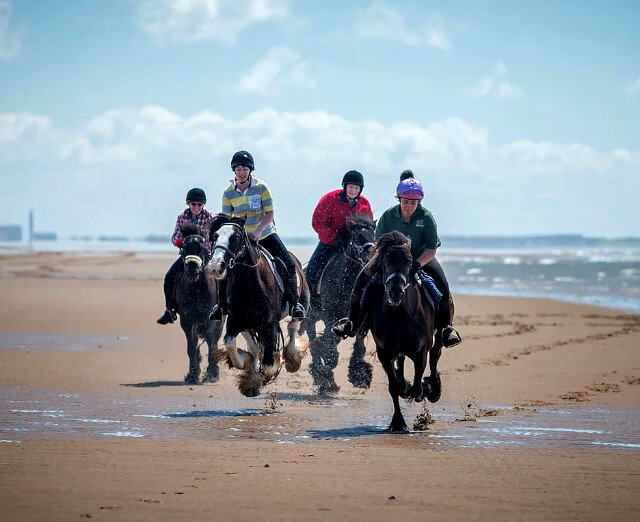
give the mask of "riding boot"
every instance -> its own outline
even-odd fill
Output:
[[[285,283],[287,287],[286,292],[286,298],[290,306],[290,314],[293,319],[304,319],[306,316],[306,312],[303,305],[299,301],[297,289],[297,279],[294,273],[292,278],[291,275]]]
[[[165,303],[166,307],[165,311],[161,317],[157,319],[157,323],[164,325],[173,323],[177,318],[177,304],[175,298],[175,287],[176,281],[182,272],[183,264],[182,260],[178,258],[166,273],[164,280],[164,285]]]
[[[356,280],[350,300],[350,308],[349,315],[345,318],[338,320],[332,328],[333,333],[345,339],[348,337],[354,337],[361,326],[361,303],[364,290],[368,278],[363,270],[361,271]]]
[[[226,281],[220,281],[218,288],[218,302],[214,305],[208,319],[215,321],[222,321],[224,315],[228,315],[228,312],[226,304]]]

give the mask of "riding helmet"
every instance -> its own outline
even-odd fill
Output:
[[[396,194],[398,198],[418,200],[422,199],[424,196],[424,191],[421,183],[417,180],[413,178],[409,178],[402,181],[397,185]]]
[[[188,191],[186,198],[186,203],[193,202],[199,202],[206,203],[206,195],[203,189],[199,188],[193,188]]]
[[[249,152],[245,151],[237,151],[233,156],[231,162],[231,167],[232,169],[238,166],[247,166],[252,172],[254,169],[254,161],[253,157]]]
[[[342,181],[343,188],[346,188],[346,184],[352,184],[360,186],[361,190],[363,189],[364,185],[364,179],[363,175],[359,172],[355,170],[350,170],[344,174]]]

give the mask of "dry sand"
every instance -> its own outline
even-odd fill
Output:
[[[145,421],[142,438],[103,436],[94,430],[62,432],[41,427],[24,432],[3,431],[0,447],[2,520],[75,520],[82,517],[109,520],[236,520],[485,519],[640,520],[640,449],[637,436],[640,418],[640,317],[602,309],[547,300],[456,296],[457,324],[465,340],[461,346],[445,351],[440,364],[444,391],[440,403],[428,406],[436,421],[427,431],[406,436],[334,429],[389,422],[392,409],[382,368],[373,358],[374,378],[371,390],[356,390],[347,382],[348,343],[343,341],[336,379],[342,388],[335,398],[316,400],[306,358],[298,374],[281,374],[260,399],[242,399],[235,389],[235,370],[223,369],[219,383],[191,387],[180,383],[187,369],[185,342],[179,326],[161,327],[154,322],[163,309],[161,277],[171,261],[170,256],[38,254],[0,257],[0,383],[3,425],[14,425],[16,397],[28,399],[66,397],[98,418],[130,417],[132,409],[185,412],[177,419]],[[557,426],[581,426],[588,416],[591,430],[541,429],[536,437],[518,436],[516,442],[473,439],[494,421],[499,428],[525,422],[542,427],[552,411]],[[84,343],[81,350],[62,347],[18,348],[21,339],[46,343],[44,333]],[[590,431],[614,441],[618,427],[631,444],[598,445],[588,440]],[[230,405],[273,414],[232,417],[219,413]],[[404,405],[409,425],[423,405]],[[278,433],[289,436],[291,444],[277,444]]]

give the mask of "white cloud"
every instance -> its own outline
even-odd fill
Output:
[[[235,42],[239,33],[253,25],[285,18],[290,15],[289,0],[140,0],[140,17],[143,30],[158,40],[189,42],[205,40]]]
[[[0,114],[0,171],[14,174],[0,177],[0,206],[7,215],[19,215],[25,196],[47,219],[48,226],[62,234],[126,232],[157,233],[171,229],[185,192],[193,186],[201,186],[209,193],[210,208],[217,212],[220,195],[230,177],[229,158],[238,149],[250,150],[256,159],[257,175],[266,179],[275,197],[278,227],[283,235],[312,235],[309,222],[314,205],[321,194],[337,186],[344,172],[355,167],[366,175],[366,193],[377,214],[394,203],[392,196],[400,171],[411,167],[427,188],[427,206],[433,210],[444,233],[497,234],[582,232],[592,235],[637,235],[636,223],[640,221],[640,152],[625,149],[601,150],[579,143],[566,144],[522,139],[497,147],[491,145],[487,130],[455,117],[429,123],[403,122],[355,121],[327,112],[281,112],[268,108],[233,119],[207,110],[187,117],[156,106],[110,110],[88,121],[80,132],[57,127],[45,116],[30,114]],[[69,224],[67,209],[86,197],[91,194],[91,221]],[[141,199],[148,204],[142,212],[139,205]]]
[[[627,86],[627,91],[631,94],[639,94],[640,92],[640,77],[638,77],[631,83]]]
[[[476,86],[466,93],[472,96],[479,97],[512,98],[521,98],[523,94],[522,90],[518,87],[506,81],[505,78],[508,73],[506,66],[500,60],[496,65],[491,74],[481,79]]]
[[[0,1],[0,61],[7,61],[17,57],[21,49],[21,42],[16,31],[10,29],[11,7],[10,1]]]
[[[400,42],[408,46],[419,47],[430,47],[449,51],[452,47],[451,39],[444,29],[441,22],[437,20],[427,21],[421,24],[409,24],[403,15],[390,7],[385,2],[379,1],[371,4],[367,9],[360,12],[355,23],[354,30],[356,34],[363,37]]]
[[[271,48],[262,60],[253,65],[251,69],[239,82],[239,89],[244,92],[265,95],[289,86],[302,87],[309,87],[313,85],[313,81],[308,70],[308,64],[301,59],[298,53],[286,48]]]

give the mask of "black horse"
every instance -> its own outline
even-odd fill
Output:
[[[175,285],[175,294],[180,323],[187,340],[187,351],[189,358],[189,371],[185,378],[185,384],[199,384],[201,355],[198,343],[199,338],[208,344],[208,366],[202,382],[216,382],[219,377],[219,369],[216,360],[217,343],[222,333],[222,321],[209,321],[209,315],[212,308],[218,300],[218,282],[211,276],[206,274],[202,271],[210,258],[206,247],[205,238],[195,224],[188,224],[182,227],[183,243],[181,252],[184,268]]]
[[[272,269],[275,265],[280,270],[286,270],[283,263],[277,259],[271,263],[266,252],[249,238],[244,228],[245,220],[219,214],[208,224],[213,255],[205,270],[219,280],[226,279],[226,307],[228,314],[225,336],[226,358],[230,366],[244,370],[238,380],[238,388],[245,396],[257,396],[263,386],[277,376],[281,368],[279,340],[284,338],[279,323],[286,313],[287,301],[282,282]],[[303,353],[297,338],[301,321],[293,318],[287,325],[289,337],[282,350],[287,371],[294,372],[299,370]],[[299,261],[294,257],[299,282],[298,289],[302,298],[300,302],[308,309],[309,291]],[[236,336],[244,331],[249,351],[236,348]]]
[[[389,392],[393,400],[394,412],[389,428],[390,432],[408,432],[407,427],[399,406],[399,397],[421,401],[426,397],[430,402],[437,402],[441,394],[441,383],[437,367],[442,347],[442,340],[439,334],[434,338],[434,326],[435,312],[432,300],[424,295],[412,271],[412,259],[408,237],[395,231],[381,235],[376,247],[376,252],[367,268],[369,275],[380,278],[381,284],[370,284],[365,293],[365,306],[369,313],[369,325],[376,344],[377,355],[388,377]],[[405,356],[410,358],[414,365],[414,379],[412,385],[404,378],[404,366]],[[430,376],[422,380],[427,362],[429,355]]]
[[[330,327],[339,319],[347,315],[349,308],[349,298],[357,276],[366,263],[368,255],[373,247],[375,223],[361,216],[351,215],[342,229],[338,232],[336,240],[336,253],[328,262],[319,282],[318,294],[320,298],[319,302],[312,301],[308,318],[303,321],[303,328],[308,334],[312,359],[309,369],[319,393],[333,393],[339,390],[334,378],[334,370],[338,363],[339,354],[337,349],[340,339],[330,332]],[[364,360],[366,350],[363,336],[357,334],[350,359],[348,379],[355,387],[369,388],[372,376],[372,365]],[[323,321],[326,333],[317,337],[316,321]]]

